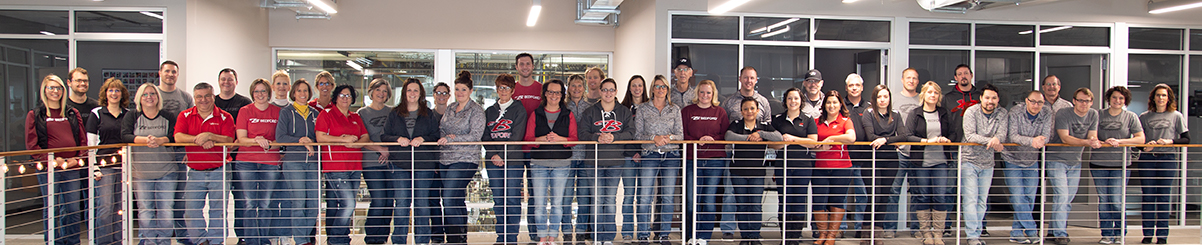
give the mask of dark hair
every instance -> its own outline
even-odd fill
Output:
[[[758,110],[759,106],[758,101],[754,100],[756,99],[752,97],[745,97],[740,101],[739,106],[741,112],[741,106],[745,103],[750,102],[754,102]]]
[[[647,96],[645,79],[640,75],[633,75],[628,82],[628,87],[624,98],[621,104],[627,108],[631,108],[635,105],[633,101],[632,95],[632,91],[630,90],[630,86],[636,78],[642,81],[644,88],[643,93],[641,93],[640,103],[648,101],[649,97]]]
[[[791,92],[798,92],[798,96],[801,97],[802,95],[802,90],[796,87],[791,87],[785,91],[782,95],[781,101],[787,101],[788,94]],[[805,107],[808,106],[808,103],[801,103],[799,110],[804,110]],[[785,113],[789,112],[788,111],[787,104],[785,107]]]
[[[616,81],[614,79],[610,78],[604,78],[599,85],[600,86],[606,83],[610,83],[614,84],[616,90]]]
[[[545,96],[548,91],[548,87],[553,84],[560,85],[560,93],[565,93],[566,88],[561,80],[557,79],[553,79],[543,84],[542,89],[543,93],[541,97],[542,97],[540,104],[540,108],[546,109],[547,101],[547,96]],[[561,97],[559,103],[559,108],[564,109],[566,108],[566,103],[565,99]]]
[[[523,52],[523,53],[518,54],[515,58],[515,63],[519,61],[520,59],[524,57],[526,58],[530,58],[533,63],[533,57],[531,54]]]
[[[228,68],[223,68],[223,69],[219,71],[219,78],[221,73],[231,73],[234,77],[235,81],[237,81],[237,74],[235,70],[227,67]]]
[[[1164,112],[1175,111],[1177,110],[1177,100],[1176,96],[1171,87],[1166,84],[1162,83],[1156,85],[1149,93],[1148,106],[1149,110],[1153,112],[1158,112],[1155,102],[1155,94],[1157,90],[1164,89],[1168,95],[1168,99],[1166,107]]]
[[[436,91],[438,87],[443,87],[447,88],[447,91],[450,92],[452,90],[450,86],[444,82],[439,82],[439,83],[435,85],[433,90]]]
[[[336,101],[341,90],[348,90],[350,91],[351,99],[351,104],[357,103],[357,99],[358,95],[353,86],[348,84],[342,84],[344,85],[339,85],[332,90],[331,99]]]
[[[972,69],[966,64],[958,64],[953,70],[953,75],[956,75],[954,74],[958,69],[962,68],[966,68],[969,70],[970,74],[972,73]]]
[[[982,92],[988,90],[993,91],[998,94],[1000,95],[1000,93],[997,87],[989,83],[985,83],[982,87]]]
[[[833,97],[835,101],[839,101],[841,97],[840,93],[836,90],[831,90],[826,93],[825,98],[822,108],[820,108],[821,112],[820,118],[820,122],[824,122],[828,119],[827,117],[829,114],[825,108],[825,101],[829,101]],[[842,103],[838,103],[841,109],[840,108],[839,114],[845,118],[849,113],[848,108],[844,105]]]
[[[160,68],[158,69],[162,70],[166,65],[170,65],[175,66],[178,68],[179,65],[175,62],[171,60],[165,60],[160,64]]]
[[[211,89],[213,88],[210,84],[202,82],[195,85],[193,91],[207,89]]]
[[[890,94],[890,101],[892,97],[892,92],[889,90],[887,85],[881,84],[874,87],[872,94],[872,102],[875,106],[880,104],[874,100],[878,97],[880,92],[882,91],[886,92]],[[883,112],[887,115],[885,123],[892,123],[894,119],[892,113],[892,106],[893,104],[891,100],[886,106],[886,110]],[[872,117],[880,122],[880,117],[873,116]],[[876,109],[874,106],[874,112]]]
[[[1043,97],[1043,92],[1040,90],[1032,90],[1028,92],[1026,97],[1030,97],[1033,94],[1037,94],[1041,97]]]
[[[1130,90],[1123,86],[1115,86],[1105,91],[1106,98],[1103,98],[1108,101],[1110,96],[1117,92],[1124,97],[1124,106],[1129,105],[1131,101],[1131,95]]]
[[[425,91],[421,81],[415,78],[408,78],[402,86],[402,97],[401,101],[397,106],[393,108],[394,113],[402,117],[406,117],[409,115],[408,106],[408,102],[404,95],[405,95],[407,88],[410,84],[417,84],[419,93],[418,100],[418,116],[426,116],[430,115],[430,110],[427,106],[428,103],[425,98]]]
[[[1044,82],[1045,84],[1047,80],[1054,77],[1058,77],[1055,75],[1048,75],[1042,78],[1044,79],[1041,79],[1041,87]]]
[[[468,70],[463,70],[458,73],[456,79],[454,80],[454,84],[462,84],[466,85],[469,89],[473,88],[473,82],[471,78],[471,74]]]
[[[516,80],[513,75],[507,74],[499,74],[493,83],[497,86],[502,86],[502,85],[511,87],[512,89],[516,89]]]
[[[119,101],[119,106],[123,108],[128,107],[129,103],[129,94],[127,88],[123,85],[122,81],[116,78],[108,78],[103,84],[100,88],[99,104],[102,106],[107,106],[109,102],[106,94],[108,89],[112,88],[116,88],[121,91],[121,95]]]
[[[295,94],[297,90],[297,86],[304,85],[305,87],[310,89],[309,93],[309,97],[312,97],[313,94],[311,85],[303,78],[299,78],[294,82],[292,83],[291,88],[288,95],[289,99],[294,101],[295,103],[296,101]],[[301,103],[305,103],[305,101],[300,101]]]

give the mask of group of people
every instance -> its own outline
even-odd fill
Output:
[[[942,244],[947,212],[960,208],[970,244],[985,244],[980,238],[996,153],[1001,154],[1015,216],[1010,242],[1029,244],[1040,238],[1032,212],[1042,163],[1053,198],[1048,226],[1055,244],[1067,244],[1066,219],[1079,182],[1083,148],[1094,148],[1090,167],[1099,195],[1103,245],[1123,237],[1121,195],[1130,161],[1101,161],[1097,159],[1123,159],[1120,144],[1183,145],[1190,141],[1172,88],[1158,84],[1149,95],[1149,111],[1138,115],[1125,109],[1133,95],[1122,85],[1106,90],[1107,110],[1092,110],[1094,94],[1087,88],[1076,89],[1071,103],[1059,96],[1059,78],[1048,75],[1020,104],[1003,108],[996,86],[975,83],[968,65],[956,66],[954,91],[945,92],[934,81],[920,85],[914,68],[902,70],[902,89],[896,97],[886,85],[874,86],[866,96],[861,76],[847,75],[845,90],[824,90],[821,71],[807,71],[801,88],[790,88],[781,95],[785,111],[773,115],[769,99],[757,92],[758,73],[752,66],[739,69],[738,92],[721,98],[713,80],[694,81],[691,61],[680,58],[672,68],[673,78],[632,76],[620,101],[617,82],[598,67],[564,80],[536,81],[533,56],[524,52],[515,57],[516,75],[500,74],[493,82],[499,99],[486,108],[471,99],[475,84],[470,73],[462,70],[451,85],[440,84],[432,90],[438,103],[430,107],[422,81],[408,78],[401,86],[400,103],[390,108],[393,86],[383,79],[373,79],[365,91],[371,102],[354,112],[351,107],[360,96],[352,85],[338,85],[330,72],[319,72],[313,84],[280,71],[250,83],[247,97],[236,92],[237,72],[229,68],[219,71],[216,90],[208,83],[197,83],[189,93],[175,86],[180,65],[168,60],[159,66],[160,84],[142,84],[131,96],[120,80],[110,78],[101,86],[100,101],[89,99],[87,70],[72,69],[66,82],[53,74],[44,78],[39,88],[41,104],[26,117],[26,147],[31,150],[124,143],[136,144],[126,159],[114,158],[115,149],[92,152],[105,162],[83,167],[73,159],[89,154],[72,150],[34,157],[62,169],[54,174],[56,195],[55,244],[78,244],[79,200],[79,180],[99,170],[95,206],[98,244],[121,242],[116,206],[121,166],[131,168],[141,243],[168,245],[173,238],[185,244],[223,244],[226,188],[234,195],[234,232],[247,244],[277,243],[289,238],[297,244],[315,243],[319,200],[326,199],[326,234],[330,244],[348,244],[359,183],[365,181],[371,200],[365,227],[366,244],[407,243],[411,221],[416,244],[467,243],[466,187],[483,163],[492,190],[498,244],[517,244],[523,199],[530,197],[527,214],[530,240],[541,245],[590,240],[610,245],[619,237],[634,244],[670,244],[679,170],[686,170],[685,206],[699,215],[683,229],[691,242],[708,240],[721,221],[724,240],[739,232],[741,245],[760,245],[761,203],[769,170],[779,188],[786,244],[834,244],[850,204],[847,198],[854,182],[872,183],[873,217],[853,219],[867,231],[858,233],[868,245],[896,235],[900,183],[908,181],[922,244]],[[1138,161],[1143,189],[1144,243],[1166,243],[1171,185],[1179,165],[1174,147],[1143,147]],[[680,144],[673,141],[753,141],[779,144]],[[1074,146],[1047,146],[1047,158],[1040,159],[1039,149],[1055,142]],[[808,242],[801,232],[808,224],[815,232]],[[957,190],[963,199],[961,207],[953,207]],[[615,222],[619,204],[624,215],[622,224]],[[216,143],[246,144],[227,150]],[[581,204],[573,223],[571,203]],[[631,140],[650,141],[645,144],[612,144]],[[951,142],[976,143],[958,150]],[[479,144],[492,141],[520,141],[515,144]],[[193,143],[184,147],[168,147],[166,143]],[[900,142],[937,143],[898,146]],[[571,144],[577,141],[594,141],[598,144]],[[618,204],[618,187],[625,192]]]

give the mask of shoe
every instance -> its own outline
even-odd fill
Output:
[[[657,238],[659,245],[673,245],[671,242],[671,238],[668,236],[661,236]]]
[[[605,241],[607,242],[603,242],[602,245],[613,245],[615,244],[611,241]]]
[[[884,231],[883,230],[881,237],[884,238],[891,239],[896,237],[896,231],[888,230]]]
[[[635,244],[640,245],[650,245],[650,243],[649,238],[639,238],[637,243]]]
[[[1053,243],[1057,245],[1067,245],[1071,241],[1069,238],[1065,237],[1056,237],[1052,239],[1052,243]]]
[[[967,245],[985,245],[985,244],[982,240],[978,239],[969,239],[967,243]]]
[[[841,237],[839,228],[844,218],[846,210],[841,208],[833,207],[829,207],[828,220],[827,229],[830,234],[828,236],[829,239],[825,241],[824,245],[835,245],[836,240]]]
[[[564,232],[564,233],[562,237],[563,244],[572,244],[573,239],[573,235],[569,234],[571,233]]]
[[[1141,240],[1141,244],[1152,244],[1153,242],[1152,238],[1150,237],[1145,237]]]
[[[929,210],[917,210],[916,213],[917,220],[919,224],[919,228],[916,230],[912,230],[912,236],[920,239],[923,245],[934,245],[933,236],[931,233],[931,221],[932,211],[928,209]]]
[[[635,239],[631,236],[629,235],[623,235],[622,238],[625,241],[631,241]]]
[[[591,235],[587,233],[583,234],[577,234],[576,236],[576,240],[579,241],[591,241],[595,240],[591,237]]]
[[[1104,237],[1100,239],[1098,243],[1101,244],[1112,244],[1114,243],[1114,239],[1110,237]]]
[[[751,241],[747,244],[750,245],[762,245],[762,243],[760,241],[756,240],[752,241]]]
[[[1010,237],[1009,240],[1009,242],[1013,243],[1022,244],[1031,244],[1032,242],[1029,238],[1023,237]]]
[[[950,227],[949,227],[945,226],[941,234],[943,238],[944,237],[951,237],[955,235],[953,233],[952,235],[953,229]]]
[[[740,240],[739,245],[750,245],[750,242],[748,241],[741,241]]]
[[[1167,244],[1167,238],[1157,238],[1156,244]]]
[[[815,228],[814,232],[818,235],[814,236],[815,241],[812,243],[815,245],[823,245],[826,243],[826,239],[828,239],[828,231],[827,233],[828,222],[827,221],[829,216],[827,210],[818,210],[813,212],[814,220],[813,218]]]
[[[726,242],[733,241],[734,241],[734,234],[732,233],[723,233],[722,237],[720,238],[724,241],[728,241]]]
[[[1028,238],[1024,238],[1024,239],[1017,243],[1022,244],[1032,244],[1037,243],[1032,239]]]
[[[938,225],[946,220],[947,216],[947,211],[940,211],[936,210],[932,212],[931,218],[932,220],[932,227],[936,229],[936,230],[932,232],[935,239],[933,244],[938,245],[943,245],[945,244],[943,240],[944,237],[952,237],[949,235],[944,235],[950,233],[950,228],[946,228],[943,230],[938,230]]]
[[[801,245],[801,242],[794,240],[789,240],[784,243],[786,245]]]
[[[988,232],[983,226],[981,232],[980,237],[991,237],[991,236]]]

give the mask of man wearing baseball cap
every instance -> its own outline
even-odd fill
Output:
[[[807,105],[803,105],[802,112],[812,118],[818,118],[821,114],[824,97],[821,91],[824,82],[820,71],[816,69],[813,69],[806,73],[803,82],[803,100]]]
[[[687,58],[679,58],[675,63],[672,70],[673,77],[675,82],[673,84],[669,94],[669,100],[674,104],[682,108],[693,103],[692,102],[696,97],[695,87],[692,83],[694,72],[690,60]]]

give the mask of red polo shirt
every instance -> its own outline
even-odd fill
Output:
[[[331,136],[337,137],[344,135],[362,136],[368,133],[364,125],[360,116],[354,112],[350,112],[348,116],[335,107],[331,107],[324,110],[316,119],[315,126],[315,130],[319,132],[324,132]],[[360,149],[350,148],[340,145],[327,145],[323,146],[322,163],[322,168],[323,172],[336,172],[355,171],[362,170],[362,153]]]
[[[816,155],[817,159],[814,166],[821,168],[848,168],[852,166],[848,153],[843,145],[832,145],[832,149],[825,151],[818,151]],[[853,122],[846,117],[839,115],[834,121],[829,124],[822,121],[821,118],[815,118],[817,129],[818,140],[821,141],[831,136],[841,135],[853,129]]]
[[[318,109],[321,110],[332,108],[334,107],[335,98],[331,98],[330,102],[326,104],[322,105],[318,103],[318,99],[314,98],[307,104],[310,106]]]
[[[275,141],[276,126],[280,113],[280,107],[268,105],[266,110],[260,110],[252,103],[241,108],[236,121],[236,130],[247,130],[247,137],[252,139],[256,137],[261,136],[267,140],[271,141]],[[240,161],[250,162],[273,165],[279,165],[281,157],[278,149],[265,151],[262,147],[255,145],[253,146],[243,146],[239,147],[238,154],[236,158]]]
[[[209,132],[214,134],[231,137],[235,137],[235,122],[233,117],[228,113],[216,107],[213,108],[213,112],[206,118],[202,118],[195,106],[183,111],[178,115],[176,124],[174,129],[176,133],[182,133],[192,135],[198,135],[205,132]],[[187,158],[186,163],[190,168],[197,170],[207,170],[220,167],[224,164],[223,160],[230,160],[227,155],[223,155],[223,147],[213,147],[207,150],[199,146],[187,146],[185,149]],[[180,142],[183,143],[192,143],[190,142]]]

